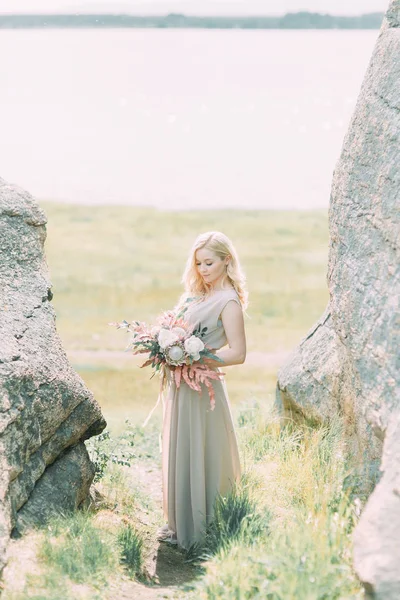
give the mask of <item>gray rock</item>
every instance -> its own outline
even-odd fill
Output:
[[[295,420],[302,419],[313,422],[326,422],[332,414],[337,414],[340,408],[338,401],[338,387],[340,383],[341,368],[337,350],[338,341],[332,323],[331,315],[328,308],[324,314],[290,356],[285,364],[280,370],[276,401],[283,415],[289,420]]]
[[[6,545],[11,531],[19,521],[19,514],[30,515],[30,522],[34,522],[36,507],[42,502],[42,511],[38,514],[38,523],[51,505],[48,489],[59,486],[59,469],[48,469],[62,455],[62,465],[71,464],[71,468],[64,467],[70,479],[65,483],[75,490],[76,502],[86,493],[94,474],[87,455],[81,451],[80,468],[78,477],[75,452],[65,453],[66,449],[93,435],[100,433],[106,425],[97,402],[82,380],[70,365],[56,330],[55,313],[51,304],[52,292],[44,251],[46,216],[32,197],[26,192],[0,179],[0,459],[1,478],[0,485],[0,572],[4,566]],[[60,496],[60,511],[71,506],[71,499],[66,497],[65,507]],[[44,476],[46,484],[38,484]],[[33,497],[36,503],[29,507]]]
[[[373,597],[389,600],[398,600],[400,596],[400,551],[399,547],[400,531],[400,412],[392,415],[385,437],[382,460],[382,467],[383,475],[369,499],[354,536],[354,546],[355,568],[368,593]]]
[[[43,525],[54,515],[71,513],[89,501],[90,496],[89,489],[95,473],[93,465],[90,461],[84,443],[80,442],[71,448],[67,448],[45,471],[39,480],[30,496],[29,501],[25,503],[17,515],[17,521],[13,532],[21,534],[35,525]]]
[[[361,518],[355,537],[355,566],[368,591],[385,600],[400,598],[399,576],[394,565],[400,565],[400,542],[396,546],[388,532],[396,531],[400,540],[400,500],[393,490],[397,489],[400,460],[400,435],[389,434],[397,430],[398,412],[400,408],[400,113],[400,0],[391,2],[378,39],[334,174],[329,215],[330,227],[330,246],[328,272],[330,299],[328,312],[294,352],[278,374],[277,401],[284,414],[327,422],[333,413],[342,413],[346,424],[349,453],[367,476],[363,489],[370,491],[378,478],[376,466],[380,462],[383,440],[387,456],[381,464],[382,479],[375,489]]]

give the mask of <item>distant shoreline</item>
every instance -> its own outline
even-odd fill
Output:
[[[0,29],[58,29],[63,28],[74,29],[91,28],[95,29],[116,28],[143,28],[162,29],[173,28],[222,29],[245,29],[249,30],[278,29],[341,29],[345,30],[356,29],[380,29],[384,13],[373,13],[356,16],[338,16],[307,12],[289,13],[279,17],[265,16],[251,16],[247,17],[239,16],[212,16],[208,17],[190,16],[174,13],[162,16],[139,16],[127,14],[65,14],[61,15],[45,14],[0,14]]]

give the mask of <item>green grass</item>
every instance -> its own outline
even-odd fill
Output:
[[[170,213],[145,208],[72,206],[42,202],[49,219],[46,253],[51,273],[58,330],[73,365],[96,396],[108,421],[111,438],[97,443],[97,458],[104,466],[98,486],[105,499],[105,508],[96,514],[54,524],[43,535],[42,574],[28,585],[26,593],[15,598],[7,592],[4,600],[68,600],[72,598],[100,599],[109,572],[117,583],[124,573],[138,574],[157,527],[162,523],[161,508],[128,477],[128,468],[109,460],[112,454],[121,457],[127,448],[133,452],[133,461],[159,462],[158,436],[162,412],[161,407],[144,430],[141,425],[157,399],[159,382],[132,357],[101,354],[103,350],[123,350],[128,338],[106,324],[111,321],[137,319],[151,322],[162,310],[173,307],[182,290],[180,280],[188,250],[198,233],[219,228],[234,240],[247,275],[250,298],[246,328],[249,351],[276,354],[275,360],[265,359],[226,369],[227,387],[236,421],[244,477],[230,496],[217,500],[214,524],[208,528],[204,547],[188,554],[188,560],[208,556],[197,583],[176,591],[175,597],[190,600],[336,600],[362,599],[361,587],[352,569],[351,535],[359,513],[360,503],[346,483],[350,472],[345,456],[342,423],[334,419],[329,427],[290,424],[282,430],[273,408],[279,353],[292,349],[322,313],[328,300],[326,277],[328,246],[327,212],[219,211]],[[90,590],[79,595],[77,586],[88,585]],[[79,542],[88,538],[86,555]],[[100,353],[79,355],[82,350]]]
[[[38,576],[29,576],[27,584],[24,591],[19,593],[8,593],[7,590],[2,598],[5,600],[77,600],[77,597],[72,594],[63,578],[57,572],[51,571]],[[91,600],[97,600],[95,595],[93,595]]]
[[[217,497],[214,522],[207,528],[204,545],[187,553],[186,560],[197,562],[206,559],[196,581],[177,590],[174,597],[189,600],[230,599],[307,600],[346,600],[363,598],[363,593],[352,569],[351,535],[358,518],[360,505],[343,484],[350,472],[344,451],[343,425],[340,419],[333,419],[330,426],[312,428],[306,425],[281,428],[270,404],[251,401],[237,406],[237,429],[245,472],[239,485],[225,498]],[[136,489],[126,467],[110,463],[98,485],[107,501],[105,513],[111,520],[105,525],[93,515],[82,513],[53,521],[44,533],[41,557],[47,574],[31,584],[32,593],[18,596],[5,596],[5,600],[26,600],[31,599],[58,600],[63,589],[64,600],[81,597],[93,600],[103,598],[107,578],[118,573],[118,562],[131,577],[140,574],[146,541],[137,516],[144,512],[153,519],[148,535],[153,540],[156,528],[161,524],[160,506],[154,504]],[[156,453],[157,439],[139,435],[137,442],[137,453]],[[70,582],[90,586],[89,593],[78,597]],[[59,590],[53,588],[54,572],[59,576]],[[132,428],[134,436],[143,430]],[[120,520],[124,514],[129,521]]]
[[[352,501],[351,490],[344,490],[344,482],[349,473],[349,468],[344,456],[343,425],[339,419],[333,420],[330,427],[311,428],[306,426],[280,428],[275,415],[270,409],[255,404],[243,407],[238,417],[238,430],[246,466],[247,488],[246,496],[237,504],[233,498],[226,505],[221,504],[217,510],[215,555],[205,563],[205,575],[193,586],[186,587],[184,598],[207,600],[255,599],[284,600],[291,598],[298,600],[346,600],[363,598],[362,589],[352,569],[351,535],[359,514],[357,501]],[[233,531],[229,526],[231,517],[240,505],[245,514],[250,514],[249,523],[256,517],[251,535],[238,534],[240,518],[235,517]],[[267,516],[267,527],[257,527],[257,518]],[[251,504],[252,510],[245,509]]]
[[[107,577],[115,568],[117,564],[117,555],[112,537],[107,531],[102,531],[94,525],[91,516],[85,512],[78,511],[70,516],[61,519],[53,520],[48,529],[41,551],[41,559],[50,566],[54,568],[74,582],[78,583],[98,581],[104,583]]]
[[[143,569],[145,556],[149,545],[153,545],[156,530],[160,525],[158,513],[151,499],[135,486],[128,474],[126,468],[118,464],[110,463],[104,471],[103,476],[96,486],[101,495],[101,504],[94,510],[79,510],[70,514],[61,514],[52,518],[46,526],[36,530],[37,543],[36,564],[33,572],[28,575],[24,587],[19,591],[7,588],[4,593],[4,600],[106,600],[110,583],[115,587],[127,576],[132,579],[146,578]],[[142,517],[147,517],[145,525]],[[119,442],[112,439],[113,444]]]
[[[127,568],[129,572],[134,576],[139,574],[141,570],[143,561],[143,540],[134,528],[129,524],[123,526],[119,532],[117,538],[121,554],[121,561]]]
[[[267,510],[260,511],[249,490],[245,483],[247,477],[244,477],[242,482],[238,485],[225,497],[217,496],[214,506],[214,515],[213,520],[207,528],[202,555],[213,555],[228,550],[233,544],[238,543],[248,546],[256,538],[269,536],[269,527],[270,515]]]
[[[272,352],[290,347],[300,339],[322,312],[329,298],[325,281],[328,250],[328,224],[326,211],[300,212],[254,211],[198,211],[171,213],[148,208],[68,205],[41,202],[48,216],[46,253],[50,269],[54,295],[53,303],[57,313],[57,326],[66,349],[122,349],[126,342],[122,333],[109,327],[107,322],[134,319],[152,321],[161,311],[173,307],[182,291],[180,280],[188,252],[195,238],[200,232],[217,229],[224,231],[234,242],[247,275],[250,301],[246,323],[250,350]]]

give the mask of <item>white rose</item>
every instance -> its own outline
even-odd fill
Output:
[[[168,329],[162,328],[159,333],[158,337],[158,341],[161,349],[165,348],[174,342],[178,341],[178,336],[170,330]]]
[[[187,332],[183,328],[179,327],[174,327],[170,330],[174,333],[179,337],[185,336]]]
[[[185,349],[188,354],[195,360],[200,360],[200,356],[199,352],[203,350],[205,346],[201,339],[193,335],[184,342]]]

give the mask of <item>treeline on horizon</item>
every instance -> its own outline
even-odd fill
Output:
[[[212,16],[208,17],[190,16],[179,14],[171,14],[163,16],[140,16],[124,14],[68,14],[60,15],[16,14],[0,15],[0,29],[52,28],[195,28],[218,29],[380,29],[384,13],[373,13],[356,16],[336,16],[324,14],[307,12],[299,12],[297,13],[289,13],[281,17],[257,16],[244,17],[240,16]]]

